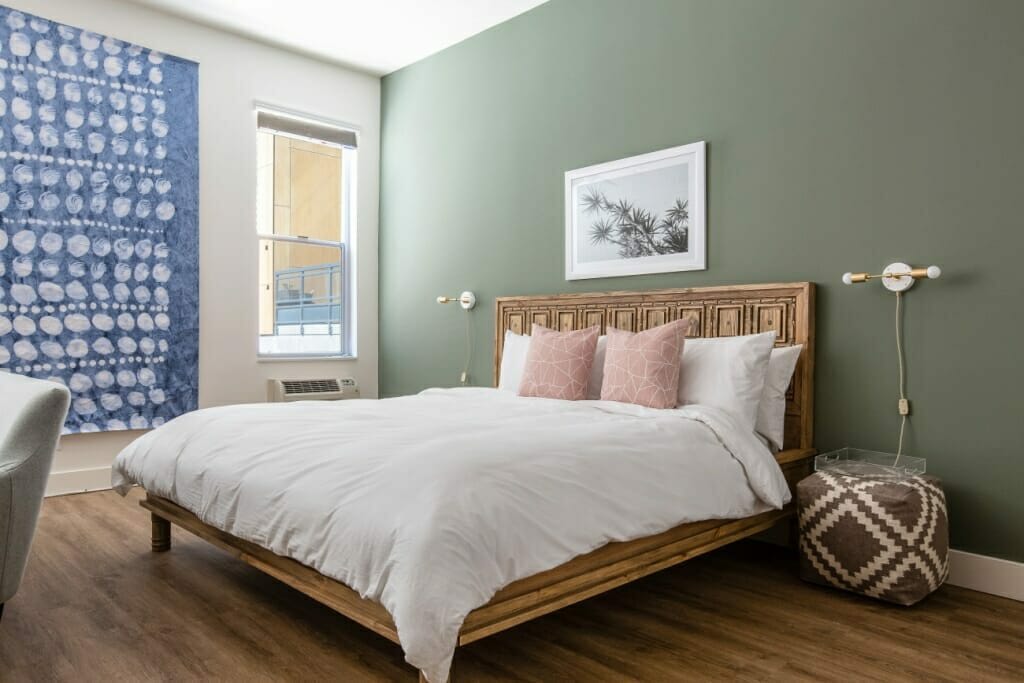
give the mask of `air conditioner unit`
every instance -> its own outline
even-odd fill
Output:
[[[310,400],[340,400],[360,397],[358,385],[353,378],[331,378],[329,379],[295,380],[285,379],[273,379],[268,381],[268,402],[288,402]]]

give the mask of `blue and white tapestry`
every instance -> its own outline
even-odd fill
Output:
[[[198,377],[198,64],[0,6],[0,370],[60,382],[73,392],[65,431],[69,433],[150,428],[197,407]]]

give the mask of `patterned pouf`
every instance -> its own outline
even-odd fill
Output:
[[[800,534],[800,578],[815,583],[832,586],[903,605],[912,605],[936,590],[948,577],[948,524],[945,497],[939,479],[927,475],[901,479],[855,477],[819,471],[796,485]]]

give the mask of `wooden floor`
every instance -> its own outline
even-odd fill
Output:
[[[1024,604],[947,586],[913,609],[899,608],[800,582],[795,575],[795,559],[788,550],[757,542],[743,542],[461,649],[457,661],[458,681],[522,680],[533,681],[818,680],[1021,680],[1024,675]],[[149,516],[134,503],[106,491],[47,500],[25,581],[19,594],[9,602],[0,627],[0,681],[188,681],[193,680],[416,681],[398,647],[176,528],[174,550],[163,554],[149,553]]]

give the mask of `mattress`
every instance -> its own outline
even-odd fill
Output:
[[[740,429],[728,413],[698,405],[665,411],[606,401],[566,401],[520,397],[491,388],[431,389],[418,395],[391,399],[242,405],[210,408],[184,415],[140,437],[116,457],[112,485],[123,494],[134,483],[187,509],[205,523],[311,567],[381,604],[392,615],[407,661],[434,683],[445,681],[464,618],[507,584],[552,568],[613,541],[626,541],[655,534],[686,522],[745,517],[785,505],[791,495],[775,458],[753,432]]]

